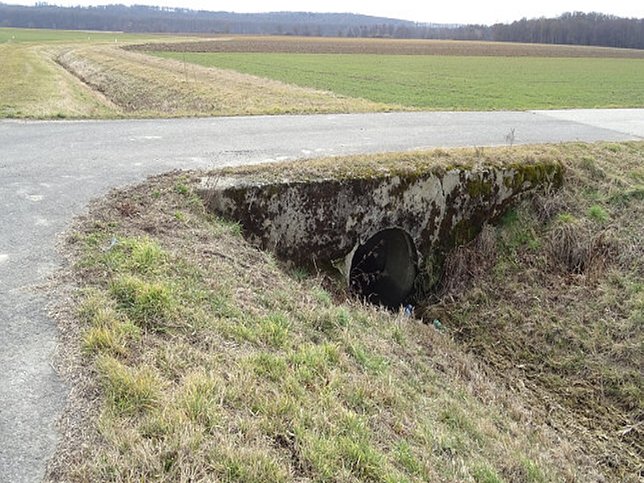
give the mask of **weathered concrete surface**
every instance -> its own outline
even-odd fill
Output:
[[[214,175],[203,180],[202,193],[212,211],[240,222],[247,237],[256,244],[298,264],[324,266],[344,258],[380,231],[392,228],[400,229],[409,234],[416,248],[421,275],[429,260],[440,260],[452,247],[470,240],[478,233],[485,222],[496,219],[520,195],[545,184],[561,184],[563,167],[554,160],[528,163],[510,163],[505,165],[436,167],[414,171],[393,172],[379,170],[378,174],[294,181],[254,180],[252,176]],[[279,178],[279,172],[270,177]]]

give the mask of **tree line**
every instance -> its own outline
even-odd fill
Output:
[[[491,27],[492,33],[491,40],[535,43],[589,45],[644,49],[644,19],[630,19],[595,13],[577,13],[566,13],[557,18],[549,19],[543,18],[527,20],[525,18],[507,25],[499,24]]]
[[[14,27],[119,31],[130,32],[248,34],[342,37],[414,38],[429,39],[478,40],[557,44],[588,45],[644,49],[644,19],[619,17],[597,13],[569,12],[555,18],[522,19],[509,24],[481,25],[453,25],[418,23],[402,20],[353,14],[290,12],[251,14],[199,11],[177,8],[114,5],[90,7],[61,7],[40,3],[32,7],[11,5],[0,3],[0,27]]]

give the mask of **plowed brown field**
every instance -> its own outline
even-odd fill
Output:
[[[215,52],[238,53],[242,52],[353,54],[480,56],[536,57],[600,57],[623,58],[644,58],[644,50],[582,46],[463,41],[387,39],[348,39],[292,37],[230,37],[190,42],[142,44],[130,48],[147,51],[192,52]]]

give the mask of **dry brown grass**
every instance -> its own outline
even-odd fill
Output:
[[[485,360],[507,378],[509,384],[521,386],[533,395],[535,403],[547,407],[553,426],[575,431],[590,455],[616,481],[637,481],[641,476],[644,451],[641,421],[644,409],[643,377],[644,267],[644,143],[573,145],[555,148],[567,169],[564,190],[529,200],[508,215],[500,227],[488,227],[477,241],[454,252],[448,260],[440,298],[425,309],[425,318],[437,317],[451,328],[463,347]]]
[[[489,42],[404,39],[351,39],[296,37],[273,37],[227,37],[214,40],[202,40],[190,42],[145,44],[128,47],[137,50],[147,50],[177,52],[216,52],[239,53],[243,52],[353,54],[404,55],[486,56],[531,57],[579,57],[644,58],[644,52],[640,50],[599,47]]]
[[[323,179],[363,178],[414,174],[429,171],[433,169],[444,169],[462,167],[466,169],[481,165],[496,167],[531,164],[537,161],[544,164],[557,163],[561,158],[561,149],[555,145],[526,145],[513,147],[500,147],[492,149],[477,149],[467,148],[437,149],[426,151],[419,150],[415,151],[337,156],[310,160],[305,163],[295,163],[291,161],[225,168],[217,172],[225,176],[229,176],[239,179],[247,178],[253,181],[278,182],[286,179],[296,181]]]
[[[59,64],[92,88],[100,92],[130,117],[171,116],[282,114],[385,111],[397,107],[336,95],[332,93],[289,85],[283,83],[226,70],[206,68],[178,61],[157,58],[112,47],[94,47],[71,49],[58,57]]]

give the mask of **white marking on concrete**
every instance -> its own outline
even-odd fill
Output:
[[[7,254],[0,254],[0,263],[4,263],[5,262],[9,259],[9,255]]]
[[[40,185],[39,186],[46,188],[50,188],[53,186],[49,183],[42,182],[38,184]]]
[[[44,197],[43,195],[26,195],[26,198],[31,201],[38,202],[42,201]]]
[[[36,217],[35,224],[37,226],[50,226],[50,224],[51,224],[49,220],[45,218],[38,217],[37,219]]]
[[[135,136],[128,139],[131,141],[150,140],[158,140],[162,139],[162,136],[152,135],[144,135],[142,136]]]
[[[307,149],[303,149],[302,148],[301,153],[307,156],[313,153],[313,151]]]
[[[229,165],[235,165],[236,161],[223,161],[223,163],[217,159],[212,159],[200,157],[186,157],[184,158],[177,158],[184,162],[189,163],[192,169],[213,169],[218,166]]]

